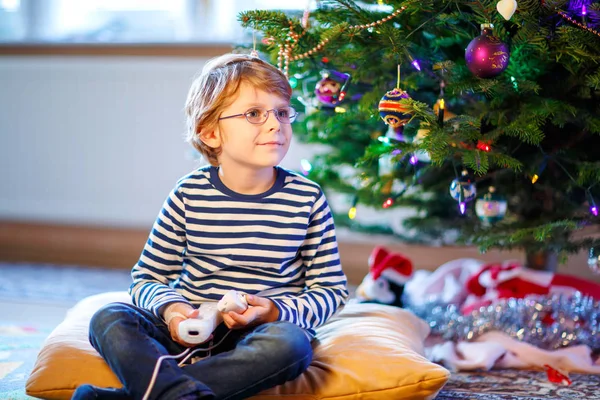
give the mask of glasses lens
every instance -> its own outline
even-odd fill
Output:
[[[294,121],[297,115],[296,110],[292,107],[284,107],[276,110],[275,111],[277,119],[282,123],[290,124]]]
[[[274,115],[279,122],[286,124],[291,124],[296,118],[297,114],[296,110],[292,107],[284,107],[272,110]],[[262,124],[268,119],[268,114],[271,110],[267,110],[259,108],[249,110],[244,114],[249,123],[256,124]]]
[[[266,110],[265,110],[257,108],[256,109],[252,109],[248,110],[245,114],[246,118],[250,123],[255,124],[259,124],[263,123],[266,119],[267,114]]]

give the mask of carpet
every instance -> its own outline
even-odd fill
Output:
[[[487,371],[453,373],[450,379],[444,388],[436,398],[436,400],[539,400],[579,399],[594,400],[600,399],[600,375],[570,374],[571,385],[565,386],[559,385],[549,382],[544,371],[538,371],[508,369]]]
[[[44,340],[51,332],[51,328],[37,328],[33,326],[22,326],[4,324],[0,324],[0,399],[32,399],[24,393],[24,385],[27,378],[34,365],[39,350]]]
[[[39,351],[45,339],[64,317],[65,312],[80,300],[88,296],[108,291],[126,291],[131,282],[130,271],[87,267],[35,264],[7,263],[0,262],[0,399],[14,400],[34,399],[24,393],[25,383],[33,367]]]

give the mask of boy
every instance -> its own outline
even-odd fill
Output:
[[[243,399],[295,378],[308,368],[312,357],[311,341],[316,327],[328,320],[344,303],[347,296],[346,280],[340,265],[334,227],[328,204],[319,186],[303,177],[277,166],[289,148],[296,111],[290,106],[291,88],[285,76],[273,66],[253,56],[228,54],[209,61],[191,87],[187,100],[188,140],[211,164],[183,177],[165,201],[138,262],[132,269],[133,283],[129,289],[134,305],[109,304],[95,314],[90,324],[90,341],[123,383],[124,389],[102,389],[83,384],[74,394],[73,399],[101,398],[124,399]],[[154,369],[159,356],[179,354],[192,345],[179,338],[178,327],[183,320],[196,317],[201,303],[218,301],[230,288],[246,293],[249,308],[241,314],[231,312],[223,315],[224,323],[213,333],[213,343],[220,342],[208,356],[194,363],[179,366],[173,358],[164,360],[153,378]]]

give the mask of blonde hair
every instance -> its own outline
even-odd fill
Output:
[[[210,129],[216,125],[223,110],[232,103],[242,82],[247,83],[258,89],[277,95],[289,102],[291,98],[292,90],[288,81],[284,74],[272,65],[256,57],[244,54],[226,54],[210,60],[206,63],[199,76],[194,79],[188,94],[185,106],[187,121],[187,129],[186,140],[199,151],[211,165],[218,166],[218,157],[221,152],[221,148],[212,148],[203,143],[200,137],[200,132],[204,129]]]

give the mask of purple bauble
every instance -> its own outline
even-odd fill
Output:
[[[322,103],[329,106],[334,106],[340,101],[339,97],[341,92],[341,84],[335,80],[334,80],[329,77],[325,77],[316,84],[315,93],[318,100]]]
[[[509,62],[509,47],[497,37],[493,36],[493,24],[481,24],[482,31],[481,35],[473,39],[469,44],[466,50],[465,57],[466,63],[470,71],[476,76],[480,78],[491,78],[496,76],[505,70]]]

